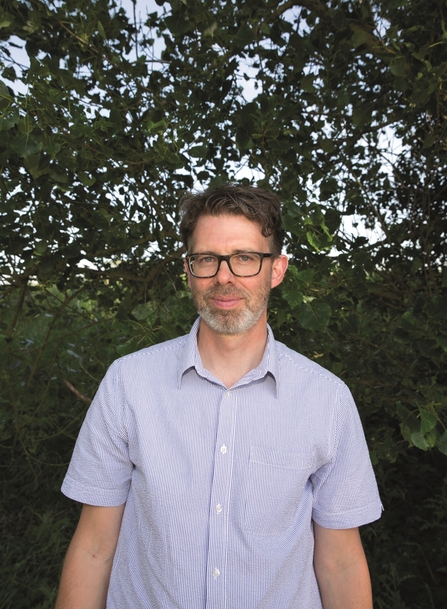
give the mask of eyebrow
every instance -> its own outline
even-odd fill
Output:
[[[253,250],[249,249],[238,249],[229,254],[224,254],[226,255],[230,255],[242,253],[258,253]],[[208,254],[217,256],[221,255],[210,250],[208,251],[201,251],[195,252],[189,255]]]

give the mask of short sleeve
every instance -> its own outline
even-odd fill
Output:
[[[352,397],[346,386],[342,385],[338,391],[334,428],[334,445],[330,461],[312,475],[312,479],[314,494],[313,517],[316,523],[323,527],[337,529],[353,528],[379,519],[383,509],[380,499],[376,481],[359,415]]]
[[[133,468],[129,455],[127,430],[122,422],[125,398],[120,378],[118,361],[114,363],[107,372],[88,411],[77,440],[69,467],[62,486],[62,492],[71,499],[91,505],[109,507],[121,505],[126,502]]]

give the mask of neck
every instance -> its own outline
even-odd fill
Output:
[[[198,336],[198,347],[202,362],[205,368],[224,383],[226,387],[231,387],[246,374],[261,362],[265,349],[267,337],[266,315],[264,315],[253,328],[241,334],[231,335],[218,334],[213,330],[201,319]]]

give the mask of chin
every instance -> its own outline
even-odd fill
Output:
[[[251,311],[247,311],[235,313],[230,311],[216,313],[208,310],[199,311],[199,313],[204,322],[215,332],[222,335],[235,335],[242,334],[254,327],[259,320],[262,314],[262,309],[259,313],[255,314]]]

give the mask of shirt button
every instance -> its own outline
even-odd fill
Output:
[[[227,452],[227,448],[226,445],[222,445],[220,449],[221,453],[224,454]]]
[[[215,508],[215,510],[217,513],[221,513],[223,509],[222,505],[221,504],[217,504]]]
[[[226,398],[230,398],[231,397],[231,393],[230,391],[226,391]]]
[[[212,572],[213,577],[216,579],[219,577],[220,573],[219,569],[215,568],[214,568]]]

